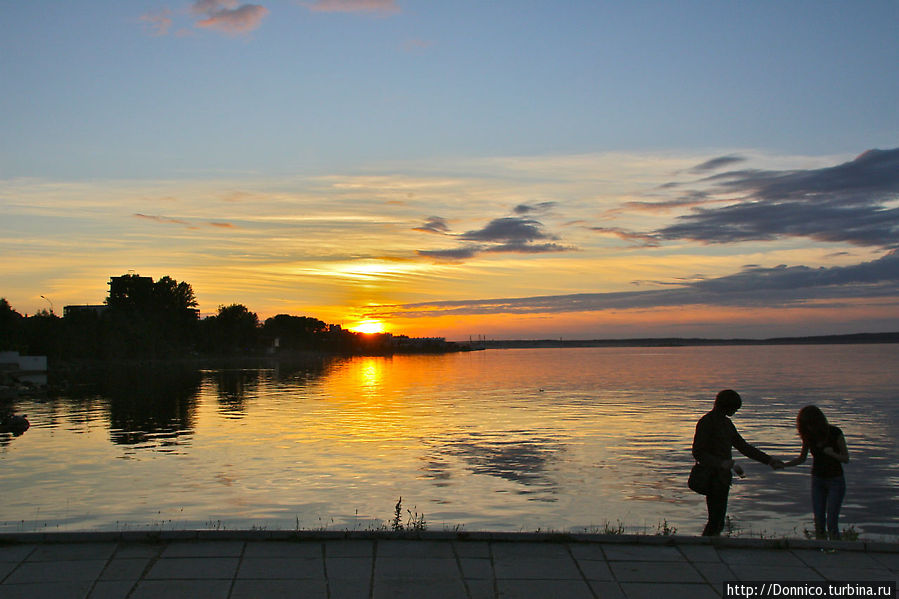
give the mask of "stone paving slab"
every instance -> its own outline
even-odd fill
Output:
[[[23,563],[5,578],[12,584],[31,583],[40,583],[48,581],[60,582],[91,581],[98,580],[107,562],[100,560],[72,560],[70,561],[27,561]]]
[[[721,597],[724,582],[895,581],[899,578],[899,544],[838,544],[682,537],[648,537],[469,533],[464,535],[433,533],[410,538],[387,534],[321,533],[272,534],[242,531],[226,534],[215,531],[181,531],[164,535],[108,534],[0,535],[0,597],[38,599],[144,599],[148,598],[235,599],[294,597],[332,599],[426,598],[431,599],[525,599],[557,597],[567,599],[715,599]]]
[[[496,559],[494,566],[497,579],[548,580],[582,580],[583,577],[574,560],[570,557],[560,559],[554,558],[526,557],[522,556],[512,560],[508,559]]]
[[[695,583],[699,584],[704,582],[698,571],[690,563],[684,563],[640,561],[621,561],[619,562],[610,562],[609,565],[615,579],[621,582],[655,582],[662,581],[670,583]]]
[[[460,557],[458,561],[461,569],[463,578],[470,580],[491,580],[495,577],[493,564],[489,558],[474,558]]]
[[[341,580],[357,580],[370,581],[373,572],[374,560],[373,556],[363,557],[334,557],[328,556],[325,561],[325,567],[328,579],[332,580],[336,579]]]
[[[203,557],[201,558],[168,558],[160,559],[152,565],[149,572],[146,576],[147,579],[158,579],[171,580],[180,579],[184,580],[207,579],[223,579],[230,580],[234,578],[238,568],[239,558],[227,558]]]

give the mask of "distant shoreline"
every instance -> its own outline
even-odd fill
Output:
[[[651,338],[572,340],[560,339],[522,340],[484,340],[471,342],[472,347],[488,349],[541,348],[589,347],[658,347],[775,345],[813,345],[836,344],[882,344],[899,343],[899,331],[889,333],[866,333],[797,337],[783,337],[763,339],[753,339],[735,338],[731,339],[697,338]]]

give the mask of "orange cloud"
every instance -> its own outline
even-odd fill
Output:
[[[171,12],[167,9],[163,9],[154,13],[148,13],[141,16],[140,20],[148,24],[155,36],[166,36],[172,24]]]
[[[197,27],[216,29],[231,34],[242,34],[256,29],[269,11],[264,6],[253,4],[246,4],[238,6],[234,0],[200,0],[194,3],[193,12],[200,14],[205,14],[207,18],[201,20],[196,23]]]

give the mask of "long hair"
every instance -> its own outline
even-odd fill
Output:
[[[821,410],[815,405],[809,405],[804,407],[798,412],[796,425],[798,433],[805,444],[809,446],[814,445],[819,445],[825,441],[829,430],[827,419]]]

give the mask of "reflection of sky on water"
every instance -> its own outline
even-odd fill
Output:
[[[564,445],[552,439],[534,436],[526,431],[510,431],[503,434],[493,434],[471,433],[447,439],[436,447],[437,458],[429,458],[423,469],[429,477],[439,480],[450,478],[450,464],[446,458],[461,459],[468,471],[473,474],[498,477],[521,485],[520,494],[535,495],[532,499],[552,502],[557,485],[552,479],[553,462],[561,458],[560,454],[564,452]],[[506,436],[525,438],[506,439]]]
[[[679,348],[486,351],[467,354],[342,359],[255,369],[161,370],[107,373],[73,385],[56,399],[19,402],[15,409],[29,414],[33,429],[0,447],[5,484],[22,491],[0,506],[0,528],[41,528],[40,520],[71,529],[112,528],[166,521],[170,527],[204,526],[212,519],[236,527],[358,527],[361,522],[388,521],[398,497],[427,516],[432,529],[461,524],[470,530],[594,529],[609,521],[652,532],[663,519],[688,535],[700,529],[704,516],[703,499],[685,488],[694,422],[709,409],[722,380],[741,391],[745,405],[733,420],[746,439],[769,453],[788,458],[800,450],[793,423],[797,408],[814,401],[845,431],[852,455],[844,520],[871,534],[899,534],[899,453],[895,438],[899,357],[876,346],[806,348]],[[769,534],[801,534],[809,525],[809,464],[777,474],[765,466],[741,458],[748,476],[735,482],[729,514],[742,528]]]

